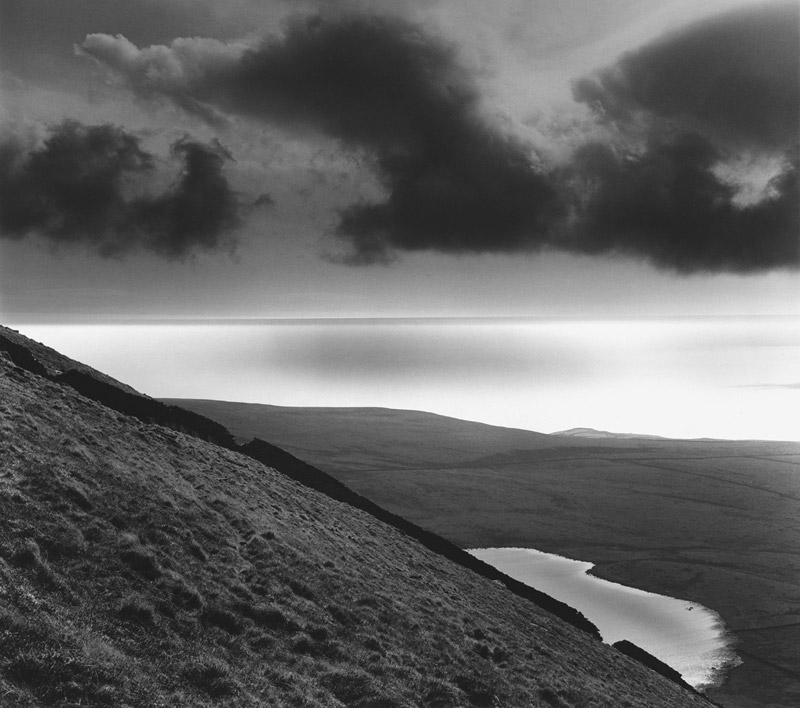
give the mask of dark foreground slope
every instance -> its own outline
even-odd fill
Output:
[[[492,581],[446,559],[368,513],[309,488],[251,458],[200,439],[114,411],[68,386],[22,367],[0,355],[0,706],[125,706],[319,706],[377,708],[408,706],[702,706],[708,703]]]
[[[418,412],[380,409],[298,409],[208,401],[182,401],[184,405],[224,423],[235,435],[260,435],[316,465],[383,506],[466,547],[493,546],[531,547],[597,563],[597,574],[622,583],[702,603],[720,613],[736,637],[736,650],[743,662],[711,696],[728,706],[794,708],[800,704],[800,515],[800,443],[577,438],[492,427]]]

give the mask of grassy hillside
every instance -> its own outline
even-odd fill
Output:
[[[800,555],[800,443],[699,441],[544,435],[465,422],[419,412],[361,409],[298,409],[207,401],[181,402],[223,423],[236,435],[261,435],[332,474],[363,495],[464,547],[495,546],[528,546],[598,563],[597,574],[626,584],[695,601],[719,611],[735,634],[742,665],[732,671],[723,687],[709,694],[726,705],[747,708],[800,705]]]
[[[79,392],[56,376],[70,367],[64,360],[38,373],[7,345],[0,362],[0,706],[349,706],[367,708],[474,706],[704,706],[706,701],[494,582],[441,556],[373,515],[303,485],[245,455],[183,433],[118,412]]]

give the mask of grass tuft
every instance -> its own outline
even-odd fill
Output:
[[[101,667],[55,650],[38,650],[20,651],[6,666],[5,675],[14,682],[26,686],[44,702],[58,705],[111,704],[115,693],[113,677]]]
[[[44,585],[56,589],[64,589],[63,583],[42,557],[40,549],[36,542],[32,539],[26,539],[22,546],[15,550],[12,554],[10,559],[12,564],[18,567],[34,570],[37,580]]]
[[[18,567],[27,568],[37,568],[42,562],[41,553],[38,545],[31,539],[27,539],[21,547],[14,551],[10,559],[12,563]]]
[[[312,601],[315,599],[315,594],[306,584],[299,581],[293,580],[289,582],[289,586],[293,593],[299,597]]]
[[[496,646],[492,651],[491,658],[495,663],[500,664],[507,663],[509,659],[509,653],[504,647]]]
[[[326,627],[320,626],[312,626],[305,628],[310,637],[316,641],[321,642],[326,642],[329,638],[329,633]]]
[[[217,606],[213,606],[205,609],[201,616],[202,621],[208,625],[215,626],[231,634],[236,635],[241,634],[244,628],[240,618],[228,610]]]
[[[80,555],[86,550],[86,544],[83,534],[73,525],[62,521],[39,528],[37,535],[38,542],[49,561],[55,561],[64,558],[72,558]]]
[[[480,676],[474,676],[462,675],[454,678],[453,682],[465,693],[471,705],[481,708],[489,708],[493,706],[498,705],[500,701],[494,686],[486,679]]]
[[[492,656],[492,651],[488,645],[482,642],[475,642],[473,645],[473,649],[477,654],[483,658],[488,659]]]
[[[184,675],[193,685],[213,698],[220,698],[234,695],[239,692],[238,686],[231,676],[231,671],[229,666],[220,660],[209,658],[191,664],[185,668]]]
[[[64,490],[65,496],[83,511],[90,511],[95,507],[89,499],[85,491],[81,485],[72,480],[70,482],[64,485]]]
[[[130,623],[146,626],[155,624],[155,615],[153,606],[142,598],[136,595],[132,595],[125,599],[120,606],[119,613],[120,618]]]
[[[326,605],[326,609],[333,619],[340,624],[347,626],[353,626],[359,622],[359,616],[353,612],[336,604],[332,604]]]
[[[300,624],[283,610],[276,606],[263,604],[237,603],[235,606],[240,613],[249,618],[257,625],[271,630],[288,634],[293,634],[297,632],[301,629]]]
[[[539,695],[546,703],[554,708],[581,708],[591,703],[587,703],[588,697],[584,695],[584,691],[578,688],[570,686],[554,688],[548,687],[539,690]]]
[[[167,573],[163,582],[169,593],[171,600],[177,607],[188,610],[198,610],[202,608],[204,604],[202,596],[197,589],[188,583],[182,576],[175,572],[171,571]]]
[[[317,645],[307,634],[303,633],[294,641],[291,648],[294,653],[304,655],[313,655],[319,653],[319,648]]]
[[[140,547],[126,548],[120,553],[120,557],[130,568],[138,573],[148,580],[154,580],[158,578],[162,575],[162,570],[155,556],[149,551]]]
[[[191,541],[189,544],[189,552],[199,560],[203,562],[207,562],[209,557],[203,548],[195,541]]]
[[[427,708],[454,708],[463,704],[463,693],[457,688],[448,682],[441,680],[434,680],[432,684],[425,694],[423,700],[423,705]]]
[[[323,674],[320,678],[320,682],[333,696],[346,705],[352,705],[358,701],[371,697],[376,693],[372,678],[368,673],[356,668],[338,669]]]

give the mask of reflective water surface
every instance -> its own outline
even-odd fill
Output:
[[[721,618],[714,611],[697,604],[628,587],[597,578],[586,573],[593,567],[592,563],[578,561],[532,549],[514,548],[470,549],[471,554],[499,569],[504,573],[578,609],[597,626],[604,641],[611,644],[624,638],[641,647],[679,672],[687,683],[699,689],[714,685],[720,680],[723,670],[738,660],[732,649]]]

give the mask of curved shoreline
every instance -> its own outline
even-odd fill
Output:
[[[622,639],[628,639],[674,668],[698,691],[721,687],[730,669],[741,661],[734,651],[735,639],[719,613],[698,603],[640,589],[602,578],[592,573],[595,564],[527,548],[507,548],[471,548],[468,552],[513,577],[569,604],[584,614],[599,627],[604,641],[611,644]],[[687,620],[686,611],[692,612],[692,620]]]
[[[706,606],[696,600],[680,600],[690,602],[716,617],[716,623],[715,627],[727,648],[728,657],[724,659],[720,666],[713,667],[710,673],[709,680],[701,685],[699,690],[704,691],[723,689],[731,671],[742,665],[743,659],[737,654],[736,649],[743,641],[734,630],[730,629],[721,613]],[[628,588],[636,589],[644,593],[665,597],[673,597],[661,592],[639,588],[633,584],[627,585],[619,579],[619,574],[610,571],[609,567],[614,565],[614,560],[609,563],[592,563],[590,568],[586,570],[586,574],[598,580]],[[570,560],[567,556],[556,554],[549,554]]]

